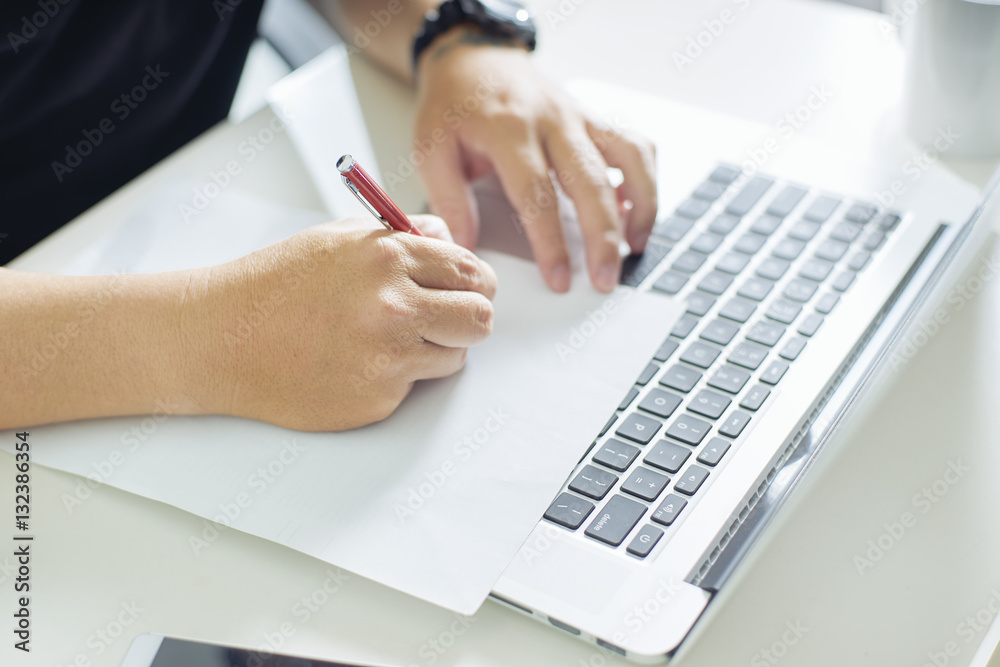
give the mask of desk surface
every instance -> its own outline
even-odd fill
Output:
[[[948,307],[949,322],[921,344],[921,354],[900,367],[889,391],[824,457],[777,523],[697,629],[677,665],[919,665],[953,645],[947,665],[967,665],[982,634],[974,629],[1000,587],[1000,484],[1000,429],[991,417],[998,402],[1000,287],[988,280],[968,285],[969,295]],[[3,646],[4,664],[116,666],[135,633],[152,631],[362,662],[425,667],[524,664],[600,667],[628,663],[491,603],[466,620],[274,544],[232,531],[222,531],[197,555],[188,543],[192,536],[204,537],[205,521],[183,512],[109,488],[92,489],[73,476],[38,468],[33,471],[33,654],[8,661],[9,643]],[[825,3],[760,0],[749,2],[540,1],[543,35],[542,64],[560,78],[586,76],[630,85],[770,124],[802,103],[811,86],[826,83],[836,95],[803,131],[846,147],[875,146],[888,159],[902,161],[916,150],[893,127],[901,62],[898,44],[882,36],[873,14]],[[372,139],[383,169],[408,145],[408,123],[381,123],[389,107],[412,109],[412,98],[368,66],[354,64],[369,126],[387,128]],[[286,137],[277,137],[268,162],[234,187],[281,194],[285,202],[320,207],[320,197],[288,165],[295,161]],[[221,128],[186,150],[168,169],[203,178],[205,169],[233,147],[247,127]],[[678,72],[670,56],[726,7],[738,17],[689,69]],[[69,248],[107,229],[107,219],[86,215],[51,244]],[[148,175],[104,206],[109,217],[128,209],[166,168]],[[0,556],[3,614],[10,613],[13,557]],[[981,184],[989,170],[987,163],[954,163],[956,171]],[[420,199],[415,177],[400,200],[411,208]],[[0,479],[13,479],[13,460],[1,455]],[[13,515],[13,497],[0,498],[0,515]],[[916,517],[910,526],[897,527],[905,511]]]

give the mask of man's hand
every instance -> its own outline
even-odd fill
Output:
[[[438,39],[421,56],[417,76],[421,104],[414,139],[436,146],[420,166],[433,211],[447,221],[458,243],[470,248],[477,242],[479,220],[469,186],[470,182],[495,170],[525,230],[544,278],[551,288],[562,293],[570,287],[570,267],[550,171],[554,172],[560,186],[575,203],[586,246],[587,265],[592,283],[601,291],[611,291],[618,282],[621,264],[618,244],[624,236],[634,254],[643,251],[656,215],[655,155],[652,143],[599,125],[586,117],[572,100],[536,69],[524,48],[492,44],[473,28],[458,27]],[[608,181],[607,166],[620,168],[625,180],[616,190]]]
[[[189,329],[192,345],[198,345],[207,330],[214,331],[216,344],[206,359],[219,365],[204,377],[215,400],[212,411],[255,418],[300,430],[339,430],[361,426],[387,417],[408,394],[416,380],[448,376],[463,367],[467,347],[482,342],[491,332],[496,279],[492,269],[468,250],[447,241],[388,231],[368,219],[352,219],[316,227],[224,266],[215,272],[193,327]],[[443,222],[431,216],[411,216],[415,224],[427,235],[448,235]],[[238,322],[250,323],[244,337],[231,335]]]

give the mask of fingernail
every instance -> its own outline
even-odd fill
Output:
[[[604,265],[598,269],[596,277],[595,287],[602,292],[611,292],[617,285],[619,274],[619,268],[615,265]]]
[[[559,265],[549,270],[549,283],[553,290],[560,292],[567,292],[570,286],[571,280],[569,267],[565,265]]]

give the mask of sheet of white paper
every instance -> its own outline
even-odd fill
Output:
[[[483,253],[499,275],[494,334],[486,343],[471,350],[464,370],[447,379],[421,382],[389,420],[344,433],[300,433],[241,418],[170,415],[170,405],[154,416],[95,420],[32,428],[34,460],[180,507],[202,517],[291,547],[371,579],[467,615],[477,609],[622,395],[645,365],[660,340],[640,332],[669,330],[682,308],[666,298],[622,288],[611,296],[597,294],[579,275],[570,294],[558,296],[545,289],[535,265],[498,252]],[[273,240],[315,220],[314,214],[249,205],[251,197],[233,193],[212,206],[213,218],[187,230],[182,246],[169,241],[177,230],[149,219],[156,207],[141,212],[134,225],[126,224],[116,239],[84,253],[94,270],[100,266],[145,271],[192,265],[191,248],[216,235],[229,212],[243,212],[233,229],[253,229],[253,241]],[[194,263],[209,261],[213,246],[221,262],[249,242],[241,231],[232,242],[201,246]],[[203,532],[189,536],[190,547],[200,554],[226,534],[206,519]]]

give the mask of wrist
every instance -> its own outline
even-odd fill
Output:
[[[472,24],[460,24],[451,28],[437,37],[418,57],[415,62],[415,73],[417,82],[423,77],[425,71],[433,67],[435,63],[447,60],[450,56],[471,50],[500,49],[530,53],[531,48],[520,39],[488,34],[478,27]]]

